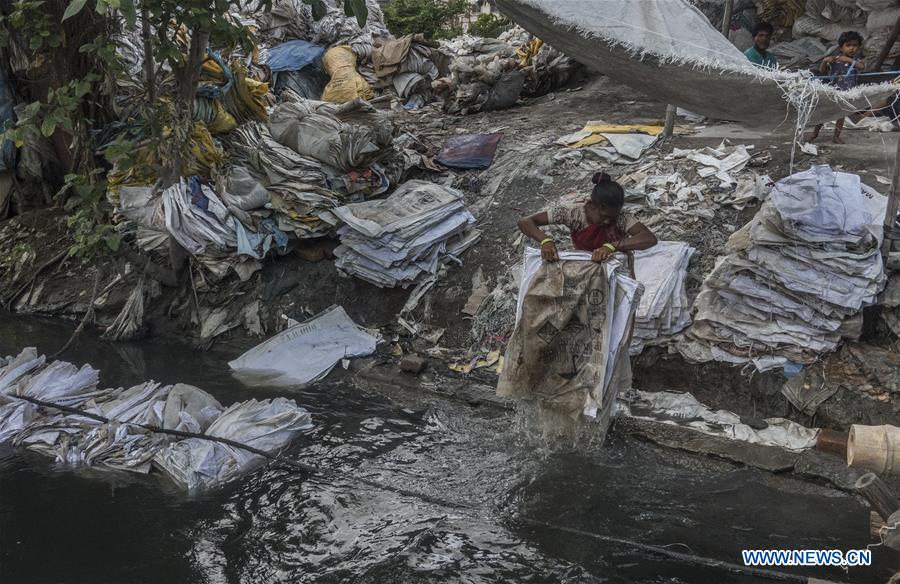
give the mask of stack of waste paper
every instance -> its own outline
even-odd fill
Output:
[[[721,259],[706,280],[695,302],[697,313],[688,337],[699,342],[688,342],[678,348],[689,358],[744,363],[752,362],[760,371],[782,366],[789,362],[804,364],[813,363],[822,353],[835,350],[843,337],[854,338],[860,334],[862,308],[874,302],[886,279],[879,249],[886,198],[863,186],[858,175],[836,172],[827,166],[817,166],[778,181],[756,217],[729,239],[729,255]]]
[[[27,448],[53,458],[61,464],[90,466],[142,473],[161,471],[181,487],[190,491],[216,487],[243,475],[266,461],[265,457],[234,446],[208,440],[199,435],[231,440],[275,455],[301,433],[312,427],[310,415],[292,400],[281,398],[240,402],[226,408],[207,392],[186,384],[166,385],[150,381],[127,388],[99,389],[99,372],[88,365],[80,367],[59,360],[51,363],[33,348],[27,348],[0,368],[0,441]],[[86,415],[30,402],[16,396],[21,396],[76,409]],[[159,429],[193,433],[198,437],[184,438],[162,433]]]
[[[497,391],[500,396],[535,402],[542,408],[575,418],[585,414],[599,425],[598,437],[602,440],[614,414],[617,394],[631,387],[631,374],[627,345],[628,335],[642,291],[640,284],[624,274],[623,266],[614,258],[601,264],[593,263],[589,252],[560,252],[560,262],[547,263],[542,260],[539,249],[526,248],[518,300],[515,329],[508,345]]]
[[[381,287],[405,287],[428,275],[436,274],[445,263],[452,261],[459,262],[458,257],[476,242],[482,233],[474,228],[475,219],[465,207],[462,193],[454,189],[423,181],[413,180],[403,184],[386,199],[346,205],[320,216],[335,225],[342,244],[335,251],[337,268],[343,273],[361,278]]]
[[[631,355],[640,354],[646,345],[658,345],[670,341],[672,336],[682,331],[691,323],[689,303],[685,287],[688,265],[694,250],[688,243],[673,241],[661,241],[655,246],[647,250],[634,252],[634,265],[636,280],[644,286],[644,292],[635,315],[635,325],[630,350]]]

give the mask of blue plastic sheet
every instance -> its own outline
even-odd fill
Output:
[[[288,236],[278,228],[276,223],[271,219],[265,219],[259,224],[256,234],[248,230],[238,221],[235,222],[235,231],[237,242],[237,251],[238,255],[250,256],[256,259],[263,259],[268,252],[274,245],[279,253],[283,253],[287,250]]]
[[[299,71],[312,64],[319,62],[324,52],[324,48],[302,40],[293,40],[278,45],[269,49],[267,57],[264,64],[274,73],[285,71]]]

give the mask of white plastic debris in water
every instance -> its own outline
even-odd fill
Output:
[[[618,414],[631,418],[651,420],[667,424],[685,427],[707,435],[723,437],[755,444],[774,446],[797,452],[809,449],[815,446],[819,430],[807,428],[789,420],[781,418],[769,418],[765,420],[767,427],[757,430],[741,422],[740,416],[727,410],[713,410],[699,401],[691,393],[668,392],[651,392],[635,391],[630,395],[631,399],[620,401]]]
[[[291,327],[250,350],[228,364],[243,381],[274,385],[303,385],[323,379],[343,358],[369,355],[374,352],[379,339],[363,330],[351,320],[342,307],[334,306],[308,321]]]
[[[206,431],[206,435],[228,439],[273,454],[284,448],[299,433],[312,427],[310,415],[292,400],[277,398],[272,400],[242,402],[233,405],[215,419]],[[218,486],[252,470],[266,462],[265,458],[249,451],[224,444],[198,438],[189,438],[176,442],[155,455],[154,464],[164,470],[177,484],[190,491]]]
[[[0,368],[0,442],[9,442],[52,458],[61,463],[146,473],[160,469],[185,489],[212,488],[245,473],[264,460],[264,456],[199,438],[181,440],[169,434],[150,431],[135,424],[229,439],[275,455],[300,433],[311,427],[310,414],[293,401],[282,398],[237,403],[225,410],[214,397],[201,389],[184,384],[166,385],[150,381],[127,388],[97,388],[99,372],[88,365],[79,368],[62,360],[46,365],[46,358],[28,347]],[[106,422],[25,401],[14,396],[26,396],[108,418]]]

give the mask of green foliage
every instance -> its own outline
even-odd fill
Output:
[[[63,42],[63,30],[53,19],[46,9],[45,2],[41,0],[19,0],[12,3],[10,14],[0,14],[0,47],[8,47],[10,40],[10,30],[28,38],[27,47],[34,52],[60,47]]]
[[[501,33],[510,28],[512,24],[510,20],[504,17],[491,13],[481,13],[470,27],[469,31],[471,35],[492,38],[497,38]]]
[[[423,33],[428,39],[451,38],[462,32],[462,18],[469,12],[469,5],[467,0],[392,0],[385,8],[385,20],[390,31],[397,36],[403,36],[409,34]]]
[[[109,211],[105,195],[107,183],[99,178],[100,170],[98,169],[87,175],[71,174],[66,176],[66,183],[59,195],[69,192],[66,208],[71,211],[66,221],[74,241],[69,250],[69,256],[85,259],[96,259],[118,251],[121,244],[121,236],[113,225],[108,223]]]

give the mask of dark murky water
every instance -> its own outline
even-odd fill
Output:
[[[294,393],[293,397],[312,412],[317,427],[292,448],[290,456],[335,473],[328,476],[306,476],[277,468],[263,468],[221,491],[190,498],[155,478],[61,467],[40,456],[0,446],[0,583],[316,583],[517,582],[760,582],[764,580],[667,559],[541,525],[547,523],[665,547],[677,551],[739,564],[741,548],[860,548],[868,544],[868,511],[862,504],[835,491],[749,469],[651,447],[612,433],[603,449],[572,451],[552,450],[530,436],[510,413],[486,413],[451,402],[397,404],[337,381]],[[116,346],[84,336],[63,358],[99,367],[104,385],[126,385],[149,379],[196,384],[226,402],[284,394],[284,390],[246,389],[229,376],[224,355],[197,353],[180,346],[152,343]],[[0,315],[0,353],[9,354],[31,344],[50,354],[66,341],[70,328]],[[844,582],[885,582],[900,563],[895,553],[876,549],[876,567],[844,571],[834,568],[791,572]],[[360,475],[392,487],[423,493],[428,500],[354,482]]]

